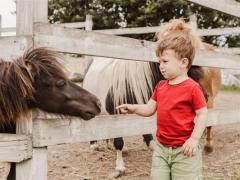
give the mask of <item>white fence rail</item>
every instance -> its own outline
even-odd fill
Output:
[[[124,37],[115,36],[92,32],[67,28],[64,28],[58,25],[50,25],[42,23],[35,23],[34,41],[35,47],[45,46],[54,48],[58,51],[70,53],[74,53],[81,54],[97,56],[109,57],[132,60],[145,61],[152,61],[157,62],[157,58],[154,51],[155,47],[155,43],[153,42],[140,40]],[[240,56],[234,55],[218,52],[214,52],[199,50],[193,63],[194,65],[215,67],[224,68],[236,69],[240,69]]]
[[[156,116],[148,117],[143,117],[135,115],[121,115],[103,116],[99,116],[89,121],[84,121],[77,118],[70,117],[65,119],[61,119],[56,116],[48,114],[40,113],[33,122],[34,131],[33,134],[33,147],[40,147],[59,144],[68,143],[85,142],[93,140],[107,139],[111,138],[131,136],[138,135],[142,134],[155,133],[156,127]],[[235,123],[239,122],[240,113],[239,109],[226,110],[214,109],[209,111],[209,119],[208,126],[212,126],[219,125]]]

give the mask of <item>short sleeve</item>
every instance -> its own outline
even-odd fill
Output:
[[[192,101],[193,109],[196,110],[197,110],[206,106],[207,106],[203,91],[202,90],[200,86],[198,85],[196,85],[193,90],[192,93]]]
[[[155,88],[151,97],[151,99],[154,99],[152,100],[157,101],[157,91],[160,84],[160,81],[155,87]]]

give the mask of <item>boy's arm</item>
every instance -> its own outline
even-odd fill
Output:
[[[191,139],[192,138],[199,140],[200,140],[201,137],[206,127],[208,118],[207,107],[204,107],[196,111],[196,119],[194,129],[191,135]]]
[[[116,109],[120,109],[120,111],[124,114],[129,113],[127,112],[138,114],[136,115],[147,116],[145,117],[150,116],[151,116],[155,113],[157,106],[157,102],[152,99],[150,99],[147,104],[123,104],[117,107],[116,108]]]
[[[203,108],[197,110],[196,113],[196,119],[194,128],[192,133],[189,139],[183,144],[182,148],[182,152],[184,155],[191,156],[195,154],[199,141],[207,124],[207,107],[203,107]]]

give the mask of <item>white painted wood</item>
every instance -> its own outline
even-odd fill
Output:
[[[16,30],[16,28],[14,27],[8,27],[4,28],[0,28],[0,32],[3,32],[1,33],[6,32],[15,32]]]
[[[120,34],[138,34],[153,33],[157,32],[161,30],[161,26],[154,26],[150,27],[141,27],[129,28],[125,28],[111,29],[95,30],[92,31],[97,32],[107,34],[122,35]]]
[[[152,131],[154,119],[150,120],[145,118],[134,116],[108,116],[98,117],[89,121],[84,121],[77,118],[73,118],[71,117],[64,119],[53,117],[53,119],[39,118],[34,120],[34,126],[33,143],[35,147],[42,146],[58,144],[67,143],[83,142],[93,140],[105,139],[117,137],[132,136],[141,133],[153,132]],[[139,118],[139,122],[135,120]]]
[[[17,29],[16,31],[16,35],[31,35],[33,32],[33,16],[34,18],[33,11],[33,4],[34,0],[17,0],[16,3],[16,10],[17,14],[16,18],[16,25]]]
[[[85,31],[66,28],[62,28],[61,26],[44,24],[42,23],[35,24],[34,41],[36,47],[46,46],[51,47],[58,51],[70,53],[74,53],[97,56],[109,57],[130,60],[146,61],[150,61],[157,62],[158,60],[155,54],[155,43],[153,42],[129,38],[103,34],[99,33]],[[197,54],[193,63],[194,65],[214,67],[236,69],[240,69],[240,56],[236,55],[227,54],[216,52],[212,52],[199,50]]]
[[[188,1],[199,4],[200,5],[213,9],[229,14],[235,16],[240,17],[240,3],[234,0],[188,0]]]
[[[151,27],[145,27],[129,28],[113,29],[95,30],[92,31],[97,32],[107,34],[121,35],[122,34],[138,34],[153,33],[157,32],[161,30],[161,26],[155,26]],[[224,28],[206,29],[197,29],[196,31],[198,35],[203,36],[220,35],[236,34],[240,34],[240,27],[233,27],[231,28]]]
[[[162,28],[159,26],[155,26],[157,27],[145,27],[131,28],[113,29],[97,30],[93,30],[94,32],[98,32],[100,33],[117,35],[128,34],[137,34],[154,33],[160,30]],[[230,28],[223,28],[205,29],[197,29],[196,31],[198,35],[203,36],[222,35],[237,34],[235,35],[240,34],[240,27],[234,27]],[[58,25],[69,28],[81,28],[85,27],[85,22],[82,22],[78,23],[66,23],[58,24]],[[1,32],[15,32],[17,28],[13,27],[7,27],[1,29]]]
[[[88,15],[90,14],[86,15],[85,29],[85,30],[90,31],[92,31],[93,23],[92,19],[92,15]]]
[[[2,49],[1,53],[0,54],[0,59],[9,60],[11,60],[18,57],[23,55],[24,51],[25,51],[29,48],[33,46],[33,42],[31,37],[29,36],[19,36],[15,37],[0,37],[0,49]]]
[[[28,35],[33,36],[33,22],[42,22],[47,23],[47,16],[48,0],[17,0],[17,35]],[[41,148],[33,148],[33,155],[31,159],[20,163],[16,164],[16,180],[47,180],[47,147]],[[32,114],[29,112],[29,116],[24,118],[23,120],[17,120],[17,134],[32,134]]]
[[[1,132],[0,137],[0,162],[20,162],[24,160],[28,159],[32,157],[32,140],[30,136],[23,135],[9,134],[2,134]]]
[[[211,52],[202,50],[198,50],[196,54],[196,56],[193,62],[193,65],[205,66],[212,67],[216,67],[226,69],[224,68],[235,69],[240,69],[240,56],[222,52]]]
[[[143,57],[141,58],[147,59],[154,56],[154,53],[148,50],[148,49],[151,44],[153,49],[155,44],[145,41],[141,41],[134,39],[122,37],[108,35],[80,30],[65,28],[55,25],[50,25],[39,23],[35,24],[34,41],[36,47],[42,46],[46,46],[55,48],[56,50],[68,53],[76,53],[88,55],[105,56],[114,57],[118,58],[121,53],[122,58],[135,59],[136,56]]]
[[[233,27],[231,28],[222,28],[206,29],[197,29],[197,31],[198,35],[203,36],[219,35],[235,35],[240,34],[240,27]]]
[[[69,143],[84,142],[92,140],[108,139],[109,138],[121,137],[137,135],[151,133],[155,133],[156,127],[156,117],[142,117],[134,115],[123,115],[103,116],[99,116],[89,121],[84,121],[78,118],[68,117],[62,119],[54,115],[44,113],[40,113],[34,120],[33,146],[35,147],[53,145],[65,143]],[[212,110],[209,110],[209,120],[208,125],[213,126],[240,122],[240,110],[238,109],[225,110],[221,109],[216,109]]]
[[[48,0],[33,0],[33,20],[32,25],[33,23],[34,22],[42,22],[47,23],[48,21]]]
[[[239,54],[240,56],[240,48],[218,48],[217,51],[220,52],[231,54]]]
[[[0,35],[1,37],[2,29],[2,17],[0,13]]]
[[[197,18],[195,14],[194,14],[190,16],[190,19],[189,24],[191,28],[195,31],[196,31],[198,27],[197,26]]]
[[[41,148],[34,148],[33,151],[33,155],[31,161],[24,161],[20,164],[17,166],[16,179],[17,180],[47,180],[47,148],[45,147]],[[27,166],[28,168],[28,169],[26,168]]]
[[[32,158],[26,161],[21,162],[16,164],[16,180],[28,180],[29,178],[34,172],[31,171],[33,167],[32,166],[34,155],[34,153],[32,157]],[[26,117],[22,117],[22,119],[17,120],[17,124],[16,129],[17,134],[21,134],[32,135],[32,113],[30,112]]]
[[[69,28],[84,28],[85,26],[85,22],[76,22],[72,23],[64,23],[58,24],[61,26]]]

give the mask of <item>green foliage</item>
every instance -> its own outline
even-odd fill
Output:
[[[135,27],[156,26],[173,18],[178,18],[182,17],[188,21],[190,15],[195,14],[197,15],[198,28],[208,28],[231,27],[240,26],[240,18],[235,17],[210,9],[191,3],[185,0],[49,0],[49,19],[51,23],[58,22],[77,22],[85,20],[85,15],[89,14],[93,15],[93,20],[94,24],[93,29],[106,29],[126,27]],[[240,35],[230,35],[225,37],[212,36],[204,37],[204,41],[220,46],[240,46]],[[153,34],[147,34],[143,35],[130,35],[130,37],[149,40],[153,38]]]
[[[240,86],[233,85],[231,86],[221,85],[221,90],[224,91],[229,91],[240,92]]]

